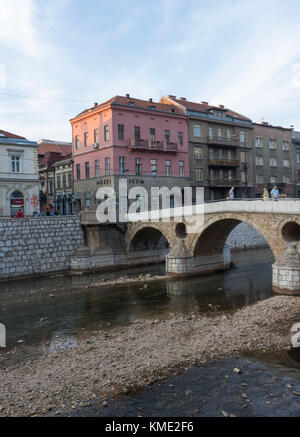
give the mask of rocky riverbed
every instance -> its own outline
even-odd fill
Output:
[[[102,331],[88,338],[82,339],[76,347],[40,357],[35,360],[28,359],[21,363],[1,370],[0,377],[0,416],[36,416],[61,414],[84,405],[88,405],[91,399],[99,398],[104,406],[111,395],[122,393],[150,384],[156,380],[162,379],[180,369],[187,369],[192,366],[199,365],[221,358],[239,355],[244,352],[257,351],[281,350],[290,348],[290,329],[293,322],[300,320],[300,298],[288,296],[276,296],[269,299],[244,308],[234,313],[224,314],[216,312],[211,316],[191,315],[187,316],[178,314],[172,316],[167,320],[148,320],[135,322],[128,326],[116,328],[108,332]]]

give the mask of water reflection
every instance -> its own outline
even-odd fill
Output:
[[[213,314],[217,311],[231,311],[259,300],[265,299],[272,295],[271,276],[272,255],[268,249],[235,254],[235,267],[229,271],[208,276],[191,278],[184,280],[174,280],[151,282],[146,290],[135,284],[125,284],[119,287],[88,288],[88,284],[103,278],[114,279],[123,275],[134,275],[148,272],[161,275],[165,267],[161,265],[148,266],[136,269],[130,273],[126,272],[96,273],[80,276],[62,276],[25,281],[18,281],[2,284],[0,296],[0,321],[6,325],[8,349],[17,345],[19,340],[24,340],[26,345],[40,345],[43,353],[48,353],[60,347],[69,347],[75,345],[78,337],[87,333],[129,323],[136,319],[153,317],[158,318],[166,318],[172,313],[188,313],[193,312]],[[79,284],[87,288],[78,289]],[[1,357],[6,351],[0,351]]]

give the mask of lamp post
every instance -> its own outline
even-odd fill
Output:
[[[244,151],[244,156],[243,171],[245,176],[244,179],[244,197],[247,198],[247,173],[248,169],[247,158],[247,151],[246,144],[245,142]]]

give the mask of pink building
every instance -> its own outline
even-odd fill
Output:
[[[106,102],[86,110],[71,120],[73,136],[73,143],[75,196],[81,208],[92,206],[95,201],[95,194],[98,188],[103,184],[113,187],[118,193],[118,181],[120,177],[127,178],[128,187],[141,184],[148,190],[153,186],[178,186],[182,188],[189,185],[189,161],[187,117],[182,110],[171,105],[132,98],[127,94],[125,97],[117,96]]]

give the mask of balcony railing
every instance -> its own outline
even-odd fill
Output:
[[[237,146],[236,147],[240,145],[239,138],[235,137],[208,136],[207,141],[208,144],[222,145],[235,146]]]
[[[128,143],[129,149],[142,149],[151,151],[164,152],[170,152],[177,153],[178,151],[178,143],[167,143],[163,141],[153,141],[142,139],[138,140],[133,138],[130,138]]]
[[[211,186],[236,186],[241,184],[241,182],[239,179],[233,178],[208,178],[208,185]]]
[[[210,156],[208,159],[208,164],[212,166],[222,166],[233,167],[237,167],[240,165],[240,161],[237,159],[226,158],[224,157],[220,158],[219,156]]]

